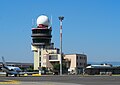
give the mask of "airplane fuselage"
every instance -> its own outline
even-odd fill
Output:
[[[16,75],[20,75],[21,69],[18,67],[9,66],[5,66],[1,69],[5,72],[6,72],[6,76],[8,76],[8,74],[18,76]]]

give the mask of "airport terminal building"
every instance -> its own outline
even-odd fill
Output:
[[[91,65],[86,67],[85,72],[86,74],[93,75],[107,75],[116,74],[120,74],[120,66],[113,66],[109,64],[103,64],[99,65]]]

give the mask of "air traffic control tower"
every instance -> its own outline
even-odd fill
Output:
[[[34,70],[38,70],[38,68],[43,66],[43,61],[42,63],[43,59],[43,54],[42,53],[43,51],[42,50],[49,48],[52,46],[51,40],[52,36],[51,33],[52,29],[50,25],[50,21],[48,17],[44,15],[42,15],[38,17],[37,20],[37,26],[34,28],[32,28],[32,36],[31,34],[32,40],[32,46],[31,44],[32,47],[31,48],[34,54]]]

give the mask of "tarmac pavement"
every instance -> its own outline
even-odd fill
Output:
[[[83,85],[81,84],[76,84],[70,83],[66,83],[54,82],[22,82],[18,85]]]
[[[87,76],[71,75],[65,75],[61,76],[45,76],[31,77],[33,76],[25,77],[8,77],[0,76],[0,85],[8,85],[6,84],[10,85],[14,85],[12,84],[16,85],[14,84],[21,85],[120,85],[120,76]],[[8,83],[5,83],[6,82]]]

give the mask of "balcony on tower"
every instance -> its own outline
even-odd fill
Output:
[[[33,28],[32,31],[32,37],[31,35],[32,38],[32,42],[33,40],[32,45],[35,46],[41,46],[50,45],[51,43],[51,37],[52,39],[51,30],[52,32],[51,28],[49,29],[45,29]]]

